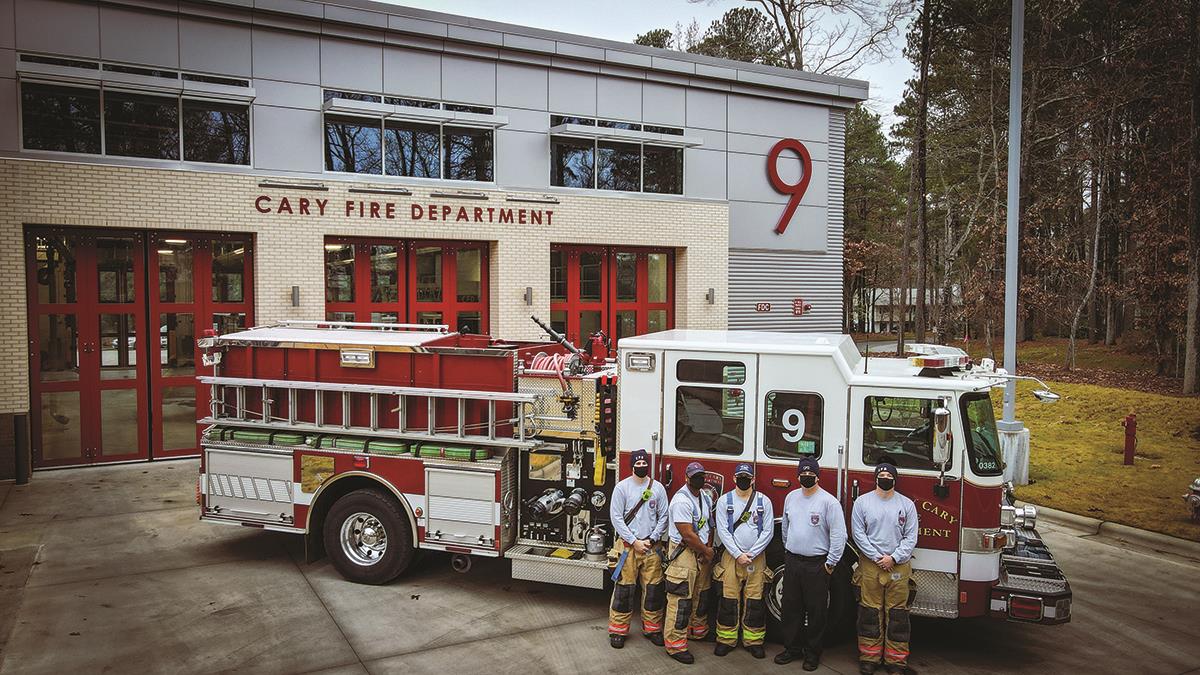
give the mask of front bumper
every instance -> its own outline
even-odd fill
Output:
[[[1070,622],[1072,595],[1068,581],[1062,573],[1052,555],[1035,530],[1017,530],[1017,542],[1015,547],[1004,552],[1001,557],[999,581],[990,591],[989,616],[1019,622],[1052,625]]]

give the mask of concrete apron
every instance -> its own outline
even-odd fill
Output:
[[[1162,552],[1181,556],[1196,561],[1200,561],[1200,542],[1193,541],[1132,527],[1122,524],[1079,515],[1047,507],[1036,505],[1039,519],[1070,529],[1081,531],[1086,535],[1097,535]]]

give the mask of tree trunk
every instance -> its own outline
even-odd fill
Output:
[[[1102,215],[1103,191],[1100,186],[1104,179],[1103,168],[1103,151],[1095,153],[1095,162],[1099,163],[1098,167],[1093,165],[1093,177],[1092,181],[1093,195],[1093,214],[1095,218],[1095,226],[1091,256],[1091,270],[1087,289],[1074,314],[1069,335],[1069,343],[1065,365],[1068,370],[1075,368],[1076,352],[1076,341],[1081,315],[1084,309],[1089,303],[1095,287],[1098,265],[1098,257]]]
[[[1189,167],[1190,196],[1188,212],[1188,276],[1186,326],[1183,383],[1183,393],[1200,393],[1200,128],[1200,45],[1200,0],[1192,0],[1190,4],[1190,26],[1189,66],[1191,86],[1191,152]]]
[[[906,211],[901,250],[899,258],[901,265],[900,323],[897,335],[897,353],[903,356],[905,349],[905,332],[908,321],[908,296],[911,285],[909,277],[910,271],[909,256],[916,186],[915,160],[910,154],[909,163],[909,192],[906,204]]]
[[[930,56],[930,0],[924,0],[921,15],[921,41],[917,133],[916,145],[918,209],[917,214],[917,250],[918,263],[916,301],[916,342],[924,342],[926,338],[927,310],[928,251],[927,230],[927,153],[926,142],[928,130],[928,76]]]

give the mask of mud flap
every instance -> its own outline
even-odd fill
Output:
[[[612,603],[612,610],[619,613],[627,613],[632,611],[632,600],[635,590],[635,586],[628,584],[616,584],[614,588]]]
[[[859,604],[857,625],[858,635],[865,638],[875,639],[880,637],[881,633],[879,622],[879,609]]]
[[[644,591],[644,609],[648,612],[656,612],[664,609],[666,600],[665,593],[665,583],[663,582],[647,585]]]
[[[901,643],[909,643],[911,635],[910,613],[908,609],[904,608],[893,608],[888,610],[887,627],[887,639],[892,642]]]

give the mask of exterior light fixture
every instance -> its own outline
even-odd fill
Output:
[[[401,187],[369,187],[365,188],[349,188],[348,193],[367,194],[373,194],[396,195],[406,196],[412,194],[411,190]]]
[[[715,303],[715,288],[709,288],[705,296],[707,303],[711,305]]]
[[[488,194],[481,192],[460,190],[458,191],[436,192],[431,192],[431,197],[436,198],[466,199],[477,200],[489,200]]]
[[[533,291],[532,287],[528,286],[524,290],[523,298],[526,305],[533,305]]]
[[[294,284],[291,288],[291,307],[300,307],[300,286]]]
[[[549,195],[543,195],[539,197],[524,197],[512,196],[506,197],[506,202],[533,203],[540,203],[555,204],[559,203],[559,199]]]
[[[322,183],[285,182],[269,181],[260,181],[257,186],[261,188],[278,189],[313,190],[318,191],[328,191],[328,187]]]

